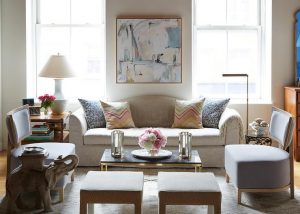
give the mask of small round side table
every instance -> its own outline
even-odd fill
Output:
[[[264,135],[260,136],[259,134],[259,136],[255,134],[255,132],[251,130],[250,132],[249,130],[249,133],[245,135],[246,144],[251,144],[249,143],[254,142],[254,144],[260,145],[264,145],[271,146],[272,144],[272,140],[268,135]]]

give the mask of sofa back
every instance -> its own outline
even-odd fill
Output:
[[[130,107],[132,115],[132,117],[136,127],[171,127],[174,120],[175,102],[176,98],[162,95],[141,95],[143,96],[138,96],[125,99],[121,100],[129,102]]]

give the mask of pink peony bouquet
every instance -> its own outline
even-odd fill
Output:
[[[165,147],[167,141],[166,137],[162,134],[160,130],[152,128],[149,128],[145,130],[145,132],[141,135],[139,137],[139,141],[138,143],[140,147],[145,149],[149,151],[150,150],[158,150],[162,147]]]
[[[56,98],[57,97],[50,95],[46,94],[42,96],[39,96],[38,98],[41,102],[41,107],[46,108],[48,108],[52,106],[54,101]]]

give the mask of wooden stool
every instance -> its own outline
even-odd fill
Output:
[[[124,204],[135,204],[135,213],[138,214],[142,213],[142,206],[143,184],[143,172],[120,172],[114,171],[110,172],[94,171],[89,171],[86,176],[82,183],[80,190],[80,214],[87,214],[87,203],[101,203]],[[89,206],[89,209],[93,209],[93,206]]]
[[[221,214],[221,192],[218,184],[213,174],[214,173],[202,173],[180,172],[158,172],[158,183],[159,205],[159,214],[166,214],[166,205],[208,205],[208,213],[213,212],[216,214]]]

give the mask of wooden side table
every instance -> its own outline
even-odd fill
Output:
[[[31,115],[30,117],[30,121],[33,122],[40,122],[45,123],[50,126],[50,128],[54,129],[54,137],[53,141],[60,142],[66,142],[68,141],[69,133],[68,131],[64,131],[64,124],[66,120],[69,116],[70,114],[67,112],[62,113],[64,114],[56,114],[42,115],[44,114],[38,115]],[[34,142],[25,141],[27,142],[23,142],[23,144],[29,143],[33,143]],[[38,141],[33,141],[36,142]]]

